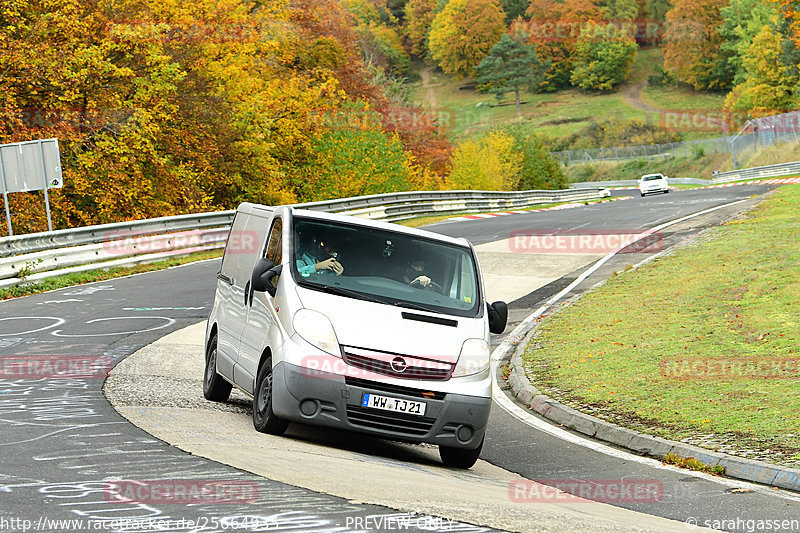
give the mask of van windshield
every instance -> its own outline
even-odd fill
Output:
[[[293,224],[292,276],[298,285],[343,296],[379,302],[389,305],[466,317],[476,317],[480,311],[479,290],[475,265],[469,248],[370,227],[295,217]]]

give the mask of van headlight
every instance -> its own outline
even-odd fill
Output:
[[[461,350],[457,364],[452,376],[455,377],[461,377],[476,374],[484,371],[489,367],[490,358],[489,345],[484,339],[469,339],[464,342]]]
[[[297,334],[312,345],[332,355],[341,356],[341,353],[336,335],[330,320],[324,314],[308,309],[301,309],[295,313],[293,320],[293,327]]]

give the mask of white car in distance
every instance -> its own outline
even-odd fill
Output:
[[[658,192],[669,193],[669,189],[668,178],[662,174],[658,173],[656,174],[650,174],[642,176],[639,181],[639,188],[641,196],[643,197],[647,194]]]

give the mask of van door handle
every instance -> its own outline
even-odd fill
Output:
[[[249,280],[246,284],[244,291],[244,302],[245,306],[247,306],[249,301],[250,301],[250,291],[251,283]]]

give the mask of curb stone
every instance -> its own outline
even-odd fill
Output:
[[[711,467],[722,466],[727,477],[800,492],[800,470],[733,456],[724,453],[708,450],[682,442],[674,441],[637,432],[580,412],[557,401],[540,392],[528,379],[522,361],[522,355],[533,337],[538,323],[533,323],[522,342],[517,345],[510,358],[510,370],[508,381],[513,396],[523,405],[549,420],[573,430],[583,435],[613,444],[635,453],[661,459],[670,453],[683,458],[693,458]]]

